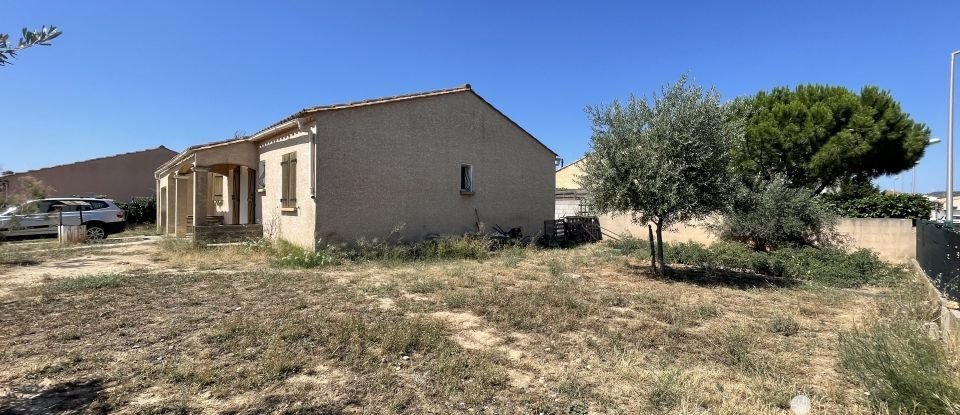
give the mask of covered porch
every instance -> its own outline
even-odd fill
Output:
[[[227,142],[188,149],[158,169],[156,173],[157,187],[157,231],[162,234],[193,238],[199,242],[234,242],[263,236],[257,193],[258,189],[257,158],[256,148],[252,143],[241,140]]]

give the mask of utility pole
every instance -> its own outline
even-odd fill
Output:
[[[948,118],[947,166],[946,212],[946,221],[953,222],[953,182],[954,174],[953,170],[954,152],[954,84],[955,62],[957,55],[960,55],[960,50],[951,53],[950,58],[950,77],[949,95]]]

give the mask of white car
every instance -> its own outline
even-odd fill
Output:
[[[59,224],[70,225],[86,224],[87,238],[93,240],[103,239],[112,234],[123,232],[126,226],[124,212],[112,200],[106,199],[66,197],[67,198],[50,198],[31,201],[18,206],[8,208],[0,213],[0,238],[21,236],[48,235],[57,236]]]

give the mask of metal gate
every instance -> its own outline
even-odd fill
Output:
[[[953,225],[932,221],[917,221],[917,231],[916,258],[919,264],[931,281],[943,295],[954,301],[960,301],[960,229]]]

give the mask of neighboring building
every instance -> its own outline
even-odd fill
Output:
[[[579,183],[579,176],[583,175],[582,164],[583,157],[567,165],[562,167],[556,171],[556,189],[561,190],[576,190],[581,189],[581,185]]]
[[[159,145],[159,147],[151,149],[105,157],[23,172],[0,175],[0,192],[9,195],[18,194],[21,189],[20,182],[24,177],[31,177],[40,181],[51,190],[47,196],[54,197],[79,196],[88,197],[104,197],[125,203],[136,197],[153,197],[155,193],[155,181],[153,175],[156,168],[178,153]]]
[[[477,221],[506,228],[521,226],[526,234],[536,234],[553,214],[554,162],[556,154],[465,85],[457,88],[304,109],[248,137],[190,147],[157,169],[158,231],[171,234],[194,233],[194,237],[213,232],[247,228],[268,237],[285,239],[305,247],[315,247],[318,241],[352,242],[360,238],[384,238],[392,233],[405,240],[418,240],[432,234],[461,234],[477,230]]]
[[[557,170],[555,174],[555,203],[554,214],[555,218],[559,218],[589,214],[585,201],[587,193],[581,187],[579,183],[579,177],[583,174],[581,158]]]

